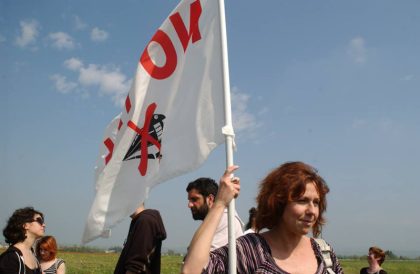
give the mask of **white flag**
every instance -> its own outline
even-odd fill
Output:
[[[121,114],[115,118],[107,128],[96,170],[96,196],[89,214],[82,241],[86,243],[100,237],[105,237],[113,226],[132,213],[146,197],[150,188],[164,181],[192,170],[201,165],[216,146],[224,142],[222,131],[224,120],[222,69],[222,59],[218,2],[214,0],[184,0],[175,8],[157,31],[141,55],[135,77]]]

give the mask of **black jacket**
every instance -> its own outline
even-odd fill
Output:
[[[41,270],[39,266],[35,269],[31,269],[25,265],[22,252],[17,248],[11,245],[7,250],[0,255],[0,274],[41,274]]]
[[[156,274],[160,273],[161,246],[163,241],[166,237],[166,233],[159,211],[151,209],[146,209],[134,216],[131,222],[129,232],[123,249],[115,269],[114,274],[125,274],[127,270],[136,273]]]

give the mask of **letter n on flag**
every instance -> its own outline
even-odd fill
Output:
[[[212,150],[224,141],[222,130],[224,123],[221,38],[218,0],[184,0],[175,8],[154,35],[142,53],[134,79],[121,114],[110,123],[105,134],[96,168],[96,195],[88,217],[82,241],[86,243],[100,237],[105,237],[112,227],[129,215],[146,199],[150,188],[169,179],[197,168],[204,162]]]

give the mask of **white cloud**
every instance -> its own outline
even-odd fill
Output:
[[[91,64],[86,67],[80,69],[79,74],[79,81],[81,85],[88,86],[98,86],[100,91],[102,94],[111,96],[115,104],[121,106],[123,101],[127,94],[131,85],[131,80],[128,80],[125,75],[120,72],[118,68],[111,68],[104,66],[100,66],[93,64]]]
[[[97,87],[101,95],[110,96],[113,102],[118,106],[122,106],[126,96],[131,86],[132,80],[127,78],[124,74],[120,72],[119,68],[111,65],[107,66],[94,64],[84,65],[82,60],[75,58],[70,58],[64,62],[64,66],[68,69],[77,72],[78,74],[77,86],[86,87]],[[65,78],[56,76],[52,79],[55,80],[57,89],[59,90],[65,90],[66,84],[75,84],[72,82],[68,82]],[[74,87],[74,85],[69,85],[69,87]]]
[[[71,49],[75,48],[75,43],[72,37],[66,33],[62,32],[55,32],[57,33],[53,33],[49,34],[49,37],[53,44],[53,48],[54,47],[58,49]]]
[[[80,17],[76,15],[75,17],[74,15],[74,21],[75,29],[78,30],[82,30],[86,29],[87,25]]]
[[[367,122],[365,119],[355,119],[354,121],[353,119],[352,128],[357,129],[365,127],[368,123]]]
[[[58,74],[53,74],[55,75],[50,76],[50,78],[54,83],[55,88],[61,93],[66,94],[76,89],[78,85],[75,82],[67,81],[66,77]]]
[[[395,128],[395,124],[391,119],[385,118],[380,121],[379,120],[379,125],[380,129],[386,132],[389,132],[394,130]]]
[[[35,20],[31,20],[27,21],[22,21],[20,22],[21,32],[19,36],[17,37],[15,41],[17,45],[23,48],[31,44],[34,44],[39,33],[39,23]]]
[[[354,62],[359,63],[361,64],[366,62],[367,52],[365,45],[365,40],[361,37],[355,37],[349,43],[347,52]]]
[[[389,118],[385,117],[379,119],[367,118],[363,119],[359,118],[353,120],[352,124],[352,128],[356,130],[367,130],[375,132],[379,134],[384,134],[384,133],[388,134],[388,138],[390,136],[396,136],[400,135],[402,131],[400,126],[393,120]]]
[[[101,42],[107,40],[107,39],[109,35],[107,32],[96,27],[92,29],[91,34],[91,39],[92,41]]]
[[[410,81],[414,79],[414,75],[410,75],[412,74],[408,75],[405,75],[404,78],[403,76],[401,80],[406,81]]]
[[[83,63],[80,59],[74,58],[70,58],[64,62],[65,67],[71,70],[76,71],[83,67]]]
[[[244,93],[239,92],[239,91],[235,86],[231,91],[232,109],[232,116],[234,128],[237,133],[243,131],[252,131],[256,129],[259,125],[257,122],[257,118],[253,114],[248,111],[248,103],[250,96]]]

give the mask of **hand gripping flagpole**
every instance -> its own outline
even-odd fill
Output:
[[[228,58],[227,41],[226,24],[224,0],[219,0],[220,26],[222,53],[222,62],[224,98],[225,116],[225,125],[222,130],[223,133],[226,137],[226,167],[233,165],[233,157],[234,133],[232,124],[231,105],[230,88],[229,69]],[[235,211],[235,201],[233,198],[228,207],[228,244],[229,266],[229,273],[231,274],[236,273],[236,242],[234,225]]]

